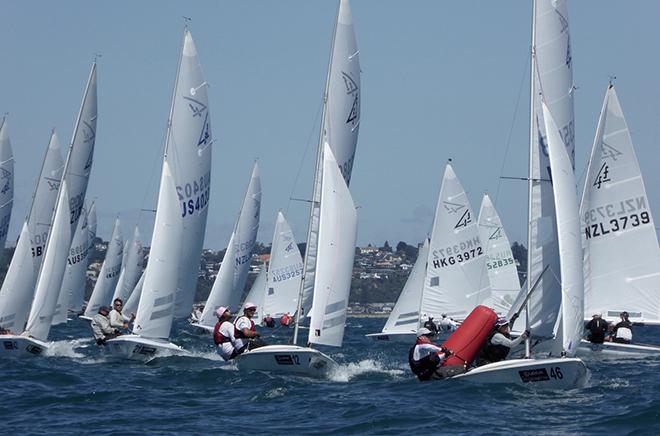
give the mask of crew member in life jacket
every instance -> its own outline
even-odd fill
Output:
[[[611,340],[618,343],[626,343],[628,344],[632,342],[632,324],[629,319],[629,314],[625,311],[620,314],[621,321],[614,326],[612,335]]]
[[[438,328],[434,321],[433,322],[433,317],[429,316],[427,320],[423,325],[423,327],[429,330],[435,335],[438,333]]]
[[[275,326],[275,322],[273,318],[270,314],[267,314],[263,319],[263,325],[269,328],[274,328]]]
[[[213,331],[214,341],[217,347],[217,353],[226,361],[234,358],[238,353],[236,347],[235,328],[233,324],[230,320],[231,316],[231,311],[227,308],[222,306],[217,309],[215,313],[218,319]]]
[[[589,332],[589,333],[586,339],[595,344],[601,344],[605,341],[605,337],[608,330],[608,323],[604,320],[602,318],[600,313],[595,313],[590,321],[587,323],[586,328]]]
[[[280,317],[280,325],[284,327],[288,327],[291,321],[291,316],[288,311]]]
[[[250,302],[245,302],[243,310],[243,315],[237,318],[234,323],[235,329],[236,345],[237,353],[240,354],[248,350],[260,347],[266,345],[264,342],[258,339],[261,335],[257,332],[254,321],[251,319],[255,314],[257,307],[256,305]]]
[[[500,361],[505,359],[509,353],[510,349],[520,344],[530,335],[527,330],[515,340],[511,339],[509,321],[505,318],[498,318],[495,323],[494,329],[480,353],[477,366],[481,366],[486,364]]]
[[[442,319],[440,320],[439,325],[440,331],[444,331],[451,332],[455,331],[457,329],[457,325],[455,321],[444,313],[441,315]]]
[[[410,349],[408,358],[410,367],[412,371],[418,378],[421,381],[431,380],[446,359],[451,355],[450,351],[440,346],[433,344],[431,338],[435,335],[432,331],[425,327],[421,327],[417,333],[417,339],[415,345]],[[442,378],[439,374],[437,378]]]

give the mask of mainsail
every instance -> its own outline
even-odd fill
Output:
[[[443,313],[455,319],[463,319],[478,305],[490,296],[490,286],[487,280],[482,280],[486,275],[486,257],[481,243],[476,219],[466,194],[451,165],[447,164],[443,178],[437,205],[429,249],[425,282],[421,306],[421,315],[424,319],[429,316],[439,318]]]
[[[482,200],[478,222],[480,239],[486,255],[487,278],[491,288],[491,295],[484,303],[500,314],[507,314],[520,291],[520,282],[518,276],[516,264],[509,241],[499,216],[488,194],[485,194]]]
[[[330,147],[326,143],[323,154],[323,170],[318,247],[318,260],[314,286],[314,292],[308,340],[309,344],[320,344],[340,347],[342,343],[351,284],[357,229],[357,213],[348,187],[340,171]]]
[[[166,141],[166,158],[175,184],[179,207],[179,214],[183,221],[182,257],[180,262],[176,295],[175,318],[186,318],[191,310],[196,288],[207,219],[210,186],[212,151],[212,144],[207,83],[204,79],[195,44],[189,31],[185,29],[184,38],[173,95]]]
[[[119,297],[125,303],[138,282],[143,266],[143,250],[138,227],[135,226],[133,237],[127,245],[127,250],[124,254],[124,258],[122,262],[122,270],[113,294],[112,301]]]
[[[268,270],[267,288],[265,290],[265,299],[262,311],[263,315],[270,315],[274,317],[278,317],[286,313],[293,314],[296,309],[303,267],[302,258],[291,229],[282,212],[278,212],[271,250],[270,264]]]
[[[264,262],[250,290],[247,295],[245,300],[253,303],[257,306],[257,310],[252,319],[255,323],[260,324],[265,315],[264,308],[264,302],[266,294],[267,270],[266,264]]]
[[[307,241],[305,252],[302,312],[308,313],[312,303],[312,296],[317,260],[322,170],[322,152],[323,144],[330,144],[341,173],[347,185],[349,185],[352,172],[360,122],[361,91],[359,53],[354,33],[352,16],[348,0],[340,0],[333,39],[325,91],[323,111],[318,148]]]
[[[0,260],[3,257],[5,244],[8,232],[13,204],[14,190],[14,162],[13,153],[9,137],[6,117],[3,117],[0,127]]]
[[[87,317],[93,317],[101,306],[108,306],[112,303],[112,298],[122,267],[122,260],[124,252],[124,244],[119,217],[117,218],[114,225],[112,235],[108,243],[105,260],[99,272],[98,277],[84,314]]]
[[[55,132],[53,131],[46,151],[28,215],[22,227],[15,251],[0,291],[0,327],[20,332],[25,326],[34,294],[34,289],[41,264],[50,228],[49,224],[53,214],[61,179],[64,164],[61,156],[59,143]]]
[[[211,326],[215,325],[215,310],[220,306],[224,306],[238,310],[238,305],[242,296],[245,285],[259,226],[261,198],[261,183],[257,164],[255,163],[245,197],[225,255],[199,321],[201,325]]]
[[[585,289],[585,316],[589,317],[594,313],[602,313],[607,320],[618,320],[620,311],[627,311],[632,321],[654,324],[660,324],[660,254],[655,227],[639,165],[628,128],[614,86],[610,85],[606,93],[593,146],[581,204],[581,213],[583,234]]]
[[[25,334],[40,340],[46,340],[50,329],[55,308],[61,287],[66,267],[68,254],[83,207],[92,165],[96,133],[97,113],[97,92],[96,63],[93,63],[71,142],[56,203],[55,212],[51,222],[52,226],[46,245],[44,259],[37,281],[34,299],[28,319]]]
[[[561,296],[559,279],[560,271],[555,209],[547,146],[547,132],[541,108],[541,94],[547,103],[556,123],[562,141],[572,162],[574,155],[574,129],[572,59],[566,0],[538,0],[534,2],[532,46],[530,140],[529,179],[529,218],[527,290],[540,276],[545,267],[550,264],[549,269],[542,277],[537,289],[530,297],[530,326],[535,335],[548,338],[555,334]]]

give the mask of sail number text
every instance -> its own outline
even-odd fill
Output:
[[[182,211],[182,217],[190,216],[197,212],[201,213],[206,208],[208,204],[210,192],[210,172],[209,172],[197,180],[176,186],[178,198],[181,203]]]
[[[478,236],[470,240],[465,241],[440,249],[436,249],[432,251],[433,257],[432,264],[434,268],[438,268],[445,267],[470,260],[482,255],[483,251]]]
[[[645,197],[642,196],[621,201],[617,204],[608,204],[590,209],[584,213],[584,219],[585,225],[584,229],[586,239],[598,237],[651,223],[651,218],[648,211]]]

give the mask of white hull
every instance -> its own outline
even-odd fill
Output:
[[[159,356],[168,355],[188,355],[189,353],[182,348],[165,340],[159,339],[145,338],[138,335],[125,335],[106,341],[106,347],[109,353],[114,356],[119,358],[140,361],[147,361]]]
[[[382,332],[380,333],[374,333],[365,335],[365,336],[377,341],[387,342],[406,343],[414,343],[416,339],[416,332],[394,332],[390,333]]]
[[[49,344],[33,338],[10,334],[8,335],[0,335],[0,357],[22,357],[43,355],[45,351],[49,348]]]
[[[336,362],[326,355],[315,349],[291,345],[269,345],[246,352],[238,356],[235,360],[239,370],[254,370],[311,377],[324,377],[337,366]]]
[[[512,384],[547,389],[568,389],[585,386],[587,379],[587,369],[584,363],[578,358],[550,358],[548,359],[517,359],[500,361],[475,368],[466,373],[452,377],[452,379],[458,379],[481,384]]]
[[[86,321],[91,322],[92,318],[92,317],[85,316],[83,315],[79,315],[78,318]]]
[[[190,325],[200,330],[204,330],[202,331],[207,332],[213,333],[214,329],[214,327],[211,327],[206,325],[200,324],[196,322],[190,322]]]
[[[602,344],[594,344],[586,340],[582,340],[577,351],[577,355],[584,357],[591,357],[598,355],[617,357],[639,357],[660,356],[660,346],[643,344],[627,344],[612,342],[605,342]]]

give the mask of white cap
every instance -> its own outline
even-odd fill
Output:
[[[427,328],[423,327],[417,330],[417,337],[429,335],[432,335],[433,333],[432,331]]]

